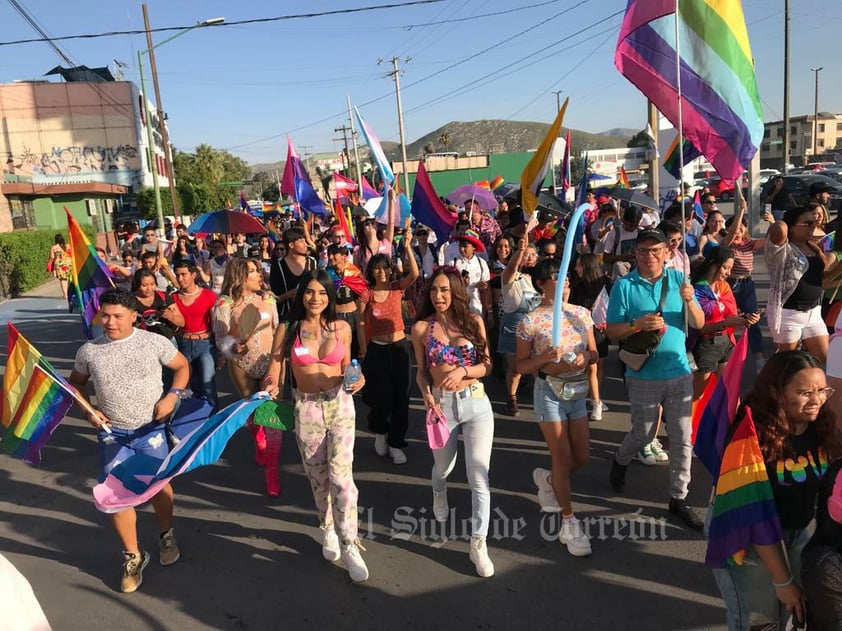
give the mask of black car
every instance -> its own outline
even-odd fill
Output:
[[[791,175],[784,176],[784,185],[791,193],[795,201],[797,206],[806,206],[809,201],[809,189],[812,184],[817,183],[825,185],[832,190],[830,193],[830,199],[828,203],[828,211],[834,211],[838,212],[842,207],[842,183],[835,179],[828,176],[815,173],[805,174]]]

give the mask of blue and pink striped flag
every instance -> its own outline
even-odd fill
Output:
[[[677,67],[680,67],[681,126],[683,134],[711,163],[723,179],[730,182],[739,178],[759,147],[764,131],[761,106],[743,12],[739,0],[678,1],[674,0],[629,0],[615,53],[615,64],[619,71],[645,94],[675,127],[679,127],[679,85]]]
[[[395,181],[395,176],[378,139],[373,130],[361,116],[356,106],[354,109],[360,129],[366,142],[369,147],[373,161],[376,163],[381,176],[381,180],[391,185]]]

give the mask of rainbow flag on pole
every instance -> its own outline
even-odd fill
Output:
[[[678,1],[674,0],[629,0],[615,51],[615,67],[647,96],[675,127],[679,128],[679,95],[680,99],[682,134],[704,154],[724,180],[733,181],[739,178],[759,147],[764,131],[761,106],[744,15],[739,0]],[[680,66],[680,95],[678,76]]]
[[[8,453],[34,466],[41,462],[40,450],[66,415],[74,400],[72,394],[73,388],[21,334],[13,324],[8,323],[8,354],[3,381],[3,395],[0,401],[0,422],[5,429],[0,445]]]
[[[663,160],[663,168],[675,178],[681,182],[682,178],[680,171],[681,163],[679,159],[678,146],[679,135],[676,135],[669,148]],[[682,144],[684,156],[683,157],[683,163],[685,166],[689,164],[696,158],[703,154],[691,144],[687,138],[684,138]]]
[[[521,206],[526,217],[531,218],[538,206],[538,195],[551,166],[553,146],[558,139],[567,105],[570,97],[567,97],[542,142],[524,169],[521,175]]]
[[[93,336],[91,328],[100,306],[99,299],[103,292],[114,287],[111,273],[106,264],[99,256],[94,248],[69,210],[65,207],[69,231],[71,260],[71,278],[82,312],[82,320],[84,333],[89,339]]]

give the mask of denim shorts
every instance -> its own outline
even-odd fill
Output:
[[[587,418],[586,399],[584,398],[567,401],[558,399],[544,378],[536,377],[534,381],[534,411],[537,422],[558,422],[583,418]]]
[[[111,427],[111,433],[102,430],[98,432],[98,442],[100,462],[102,470],[100,480],[102,482],[113,468],[134,454],[144,454],[162,460],[166,458],[169,452],[164,423],[151,422],[134,430],[123,429]]]

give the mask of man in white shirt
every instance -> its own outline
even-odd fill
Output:
[[[469,230],[458,237],[458,242],[460,257],[453,259],[452,265],[461,271],[463,276],[466,280],[468,300],[468,305],[471,310],[480,315],[487,315],[491,314],[490,301],[488,294],[488,284],[490,280],[490,273],[487,263],[474,252],[484,252],[485,248],[478,234],[473,231]]]

